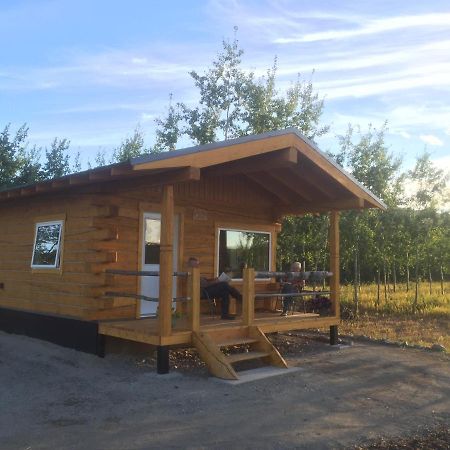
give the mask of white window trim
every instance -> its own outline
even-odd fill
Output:
[[[217,244],[216,248],[217,256],[216,261],[217,259],[215,270],[216,276],[219,276],[219,266],[220,260],[219,262],[220,256],[220,231],[224,230],[225,231],[230,231],[245,232],[256,233],[269,234],[269,267],[268,271],[270,272],[272,269],[272,233],[269,231],[255,230],[238,228],[218,227],[217,230],[216,240]],[[243,281],[243,278],[232,278],[233,281]],[[258,278],[258,280],[268,280],[271,278]]]
[[[53,221],[37,222],[35,225],[35,233],[33,249],[31,261],[31,268],[36,269],[60,269],[60,255],[62,238],[64,225],[64,220],[55,220]],[[39,265],[33,264],[34,257],[36,248],[37,237],[38,227],[43,226],[47,226],[49,225],[60,225],[60,229],[58,241],[58,246],[54,265]]]

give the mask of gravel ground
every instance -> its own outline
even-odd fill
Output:
[[[321,335],[297,333],[275,334],[270,337],[291,366],[300,366],[300,371],[235,386],[228,385],[209,377],[205,367],[193,351],[180,350],[172,353],[172,373],[158,376],[154,369],[154,357],[110,355],[103,359],[23,336],[0,333],[0,448],[5,449],[186,449],[367,449],[450,449],[449,435],[450,415],[450,360],[447,354],[361,342],[337,348],[320,341]]]

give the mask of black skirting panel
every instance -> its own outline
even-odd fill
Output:
[[[59,345],[88,353],[95,354],[102,357],[104,356],[104,336],[98,334],[98,323],[86,321],[65,317],[53,315],[46,315],[37,313],[4,308],[0,308],[0,330],[11,333],[24,335],[48,341]]]

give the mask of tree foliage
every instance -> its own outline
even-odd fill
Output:
[[[110,163],[127,161],[128,160],[144,154],[149,153],[149,151],[145,149],[144,142],[144,136],[142,131],[138,125],[134,131],[132,135],[125,138],[119,146],[119,147],[115,149]],[[103,157],[103,161],[101,160],[98,162],[105,162]]]
[[[43,167],[42,175],[44,179],[50,179],[60,177],[70,173],[71,169],[70,168],[69,156],[67,152],[71,143],[66,139],[61,139],[55,138],[51,144],[50,149],[45,149],[46,161]]]
[[[449,176],[443,169],[436,168],[430,159],[430,153],[425,150],[417,159],[414,168],[408,171],[408,178],[414,190],[413,194],[408,197],[408,202],[411,207],[421,209],[429,207],[435,207],[439,197],[444,192]]]
[[[23,171],[27,163],[26,141],[28,133],[28,128],[25,124],[18,129],[14,136],[11,135],[10,126],[8,123],[0,134],[0,189],[11,187],[19,183],[24,174]]]
[[[171,150],[175,148],[180,137],[187,137],[196,144],[205,144],[220,140],[292,127],[296,127],[311,139],[326,133],[329,127],[318,125],[323,107],[323,102],[315,92],[311,81],[303,81],[299,75],[296,80],[283,94],[276,89],[277,59],[262,79],[256,79],[252,71],[245,70],[242,66],[243,52],[236,38],[231,42],[223,41],[221,51],[211,65],[203,74],[191,70],[190,74],[198,91],[198,102],[194,107],[180,101],[174,106],[170,105],[167,117],[157,119],[157,150]]]

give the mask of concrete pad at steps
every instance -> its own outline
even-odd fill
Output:
[[[271,377],[285,375],[302,370],[302,367],[282,368],[270,366],[268,367],[264,367],[243,371],[238,372],[239,380],[226,380],[214,377],[210,377],[211,380],[231,385],[238,385]]]

